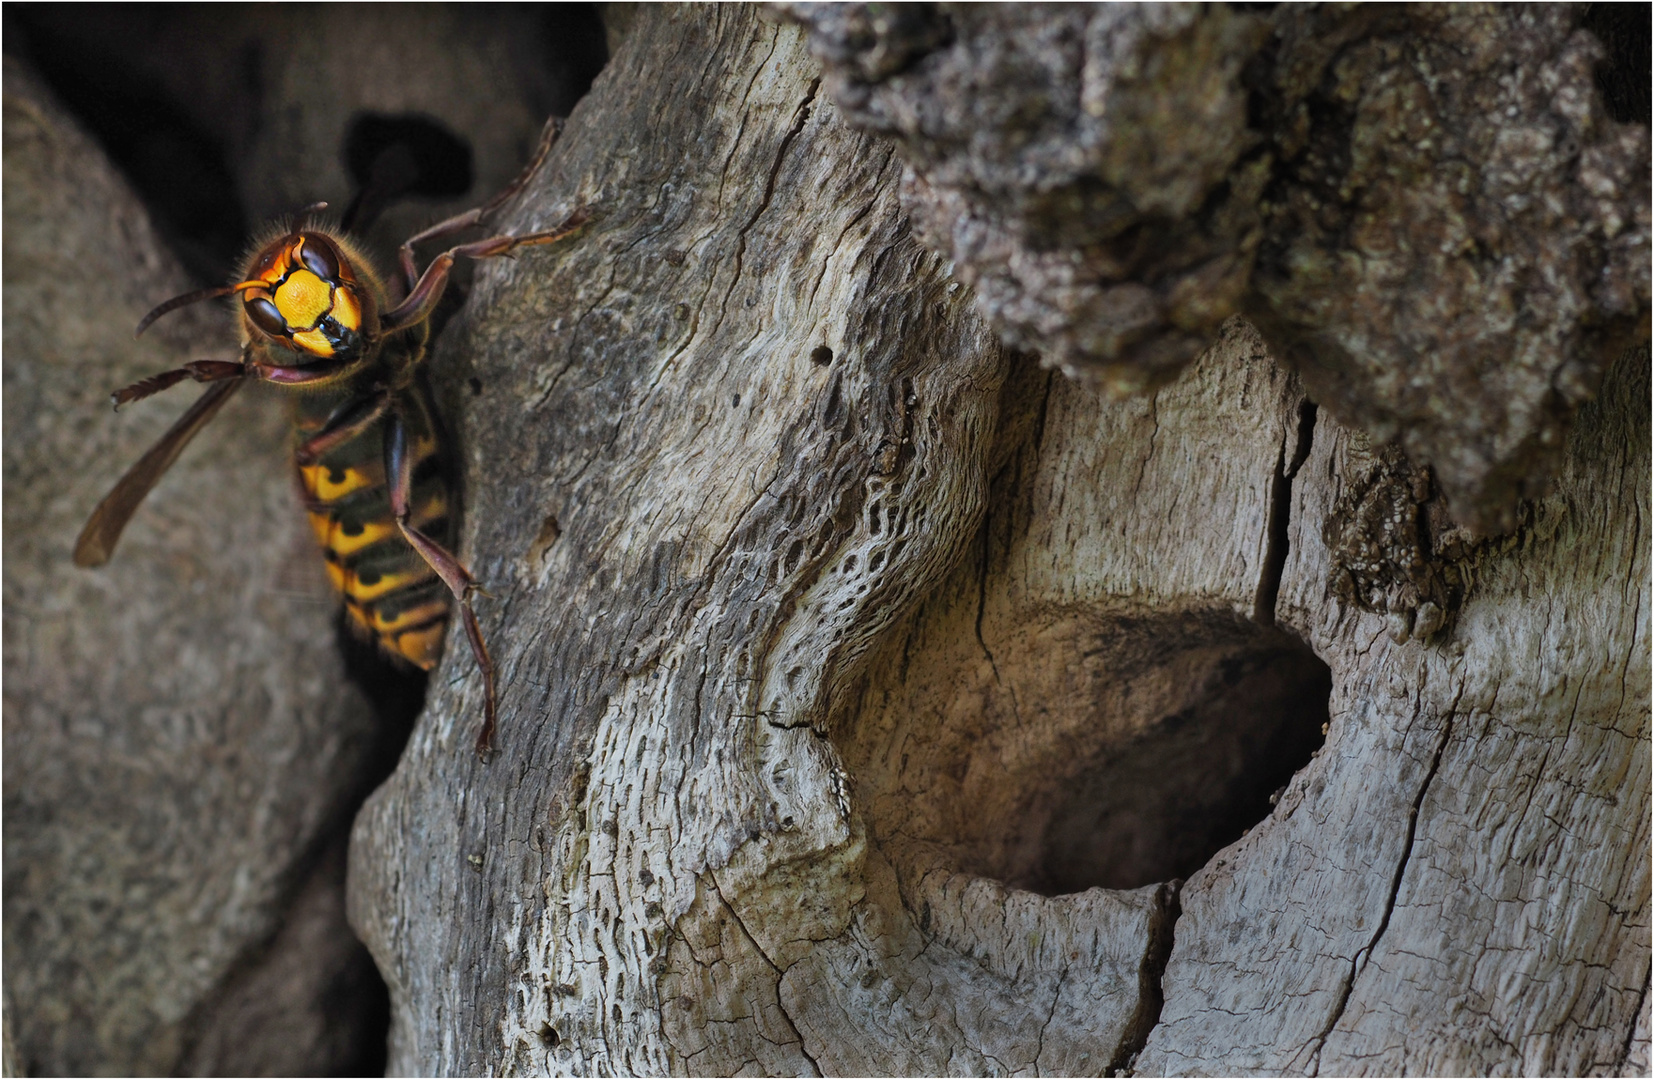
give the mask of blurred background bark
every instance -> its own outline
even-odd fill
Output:
[[[67,561],[76,533],[98,499],[184,408],[193,387],[110,415],[108,392],[146,374],[236,349],[234,322],[218,304],[179,312],[134,343],[136,320],[164,298],[225,279],[270,218],[323,198],[342,208],[382,154],[406,154],[405,189],[372,238],[383,247],[503,186],[532,151],[547,112],[566,113],[604,61],[603,26],[589,10],[345,7],[264,11],[131,6],[77,12],[27,4],[5,12],[5,919],[7,1018],[18,1069],[49,1074],[299,1075],[382,1072],[389,1004],[382,980],[344,919],[345,843],[355,809],[396,763],[424,689],[338,633],[335,601],[294,497],[281,395],[243,392],[197,442],[139,513],[108,568],[82,572]]]

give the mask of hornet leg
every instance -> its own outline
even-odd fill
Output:
[[[563,118],[551,117],[545,126],[535,155],[516,179],[487,203],[440,222],[415,235],[402,245],[399,252],[399,261],[407,289],[411,293],[419,280],[414,251],[414,245],[484,224],[510,199],[522,190],[545,160],[562,131]]]
[[[390,334],[416,324],[428,318],[443,295],[454,263],[461,256],[475,259],[504,256],[518,248],[554,243],[574,233],[590,217],[587,208],[579,208],[554,229],[515,237],[502,235],[455,247],[434,259],[400,305],[381,316],[381,334]]]
[[[453,554],[411,525],[412,464],[408,452],[406,427],[402,416],[392,407],[386,421],[384,452],[391,507],[402,535],[444,582],[458,602],[473,655],[485,679],[485,721],[475,743],[476,754],[485,760],[490,756],[496,724],[496,701],[495,672],[471,603],[471,595],[481,588]]]
[[[300,443],[295,450],[295,461],[301,465],[313,465],[331,450],[355,438],[384,416],[389,408],[390,398],[388,392],[380,391],[369,396],[349,402],[330,417],[319,432]]]
[[[229,378],[237,378],[246,374],[245,363],[238,361],[223,361],[204,360],[189,362],[182,367],[148,377],[115,392],[110,397],[117,411],[120,405],[143,399],[165,390],[187,378],[200,383],[213,382]]]

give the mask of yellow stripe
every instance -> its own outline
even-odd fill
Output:
[[[336,483],[332,480],[333,470],[323,465],[299,466],[307,494],[316,501],[325,503],[336,501],[355,492],[382,484],[384,479],[382,462],[362,467],[348,467],[343,470],[343,479]]]
[[[365,523],[359,535],[351,536],[346,533],[341,524],[334,528],[326,544],[338,556],[347,556],[391,536],[400,535],[393,521]]]
[[[385,640],[390,649],[426,671],[432,669],[439,658],[446,627],[446,619],[425,629],[410,631],[394,637],[387,635]]]
[[[345,608],[350,617],[359,625],[369,631],[373,630],[372,622],[365,608],[351,600],[347,598],[345,602]]]
[[[400,533],[393,519],[365,522],[358,533],[353,535],[345,531],[344,523],[330,513],[312,510],[308,516],[319,543],[327,550],[342,558],[353,554],[391,537],[398,537]],[[417,527],[441,519],[446,512],[446,501],[441,493],[437,493],[418,508],[412,516],[412,524]]]
[[[329,514],[320,512],[309,512],[307,516],[319,543],[325,548],[330,547],[329,538],[336,523],[334,518]]]
[[[434,578],[434,572],[421,561],[417,566],[403,573],[393,573],[382,575],[371,585],[363,584],[354,572],[345,571],[348,576],[347,587],[340,590],[360,602],[366,602],[407,586]]]
[[[444,597],[405,609],[393,617],[388,618],[375,609],[373,616],[373,625],[376,630],[387,632],[393,631],[400,626],[414,626],[438,616],[446,615],[448,608],[448,600]]]

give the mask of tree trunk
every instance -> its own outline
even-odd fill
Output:
[[[460,412],[471,480],[465,554],[496,596],[483,606],[505,697],[498,758],[484,765],[467,756],[481,689],[464,654],[451,652],[401,767],[359,816],[351,853],[350,911],[393,991],[392,1072],[703,1072],[1629,1072],[1646,1067],[1648,963],[1647,352],[1625,354],[1571,433],[1559,478],[1511,536],[1426,552],[1460,590],[1457,608],[1383,611],[1339,597],[1367,541],[1388,559],[1441,502],[1427,473],[1314,408],[1252,330],[1234,322],[1180,380],[1150,396],[1112,403],[1000,347],[942,261],[910,236],[890,147],[846,126],[795,29],[726,9],[644,10],[509,225],[526,231],[588,204],[596,220],[576,243],[487,270],[440,358],[482,387]]]
[[[349,919],[390,988],[390,1074],[1646,1073],[1650,1066],[1649,373],[1646,71],[1596,70],[1617,112],[1598,102],[1591,34],[1568,9],[789,6],[605,7],[613,56],[499,231],[523,233],[592,209],[575,239],[485,263],[431,358],[439,398],[465,458],[464,546],[502,697],[496,756],[474,758],[483,687],[468,649],[451,641],[399,765],[354,820],[347,875]],[[8,63],[6,367],[6,1036],[33,1071],[322,1071],[361,1060],[323,1045],[342,983],[337,857],[325,820],[364,778],[368,716],[289,550],[298,540],[273,411],[251,408],[184,459],[102,584],[67,566],[72,529],[154,430],[111,429],[90,404],[122,379],[75,365],[117,348],[135,375],[173,365],[174,337],[146,361],[115,338],[171,279],[133,199]],[[502,181],[535,116],[505,72],[528,22],[484,28],[435,7],[323,40],[302,24],[213,23],[215,39],[266,57],[265,93],[232,144],[241,192],[261,214],[340,194],[334,139],[361,109],[426,112],[477,142],[479,192]],[[208,115],[237,83],[166,61],[159,76]],[[107,207],[113,228],[53,245],[79,205]],[[1434,135],[1392,122],[1393,102],[1424,103]],[[36,126],[84,164],[45,169]],[[56,341],[90,295],[87,340]]]

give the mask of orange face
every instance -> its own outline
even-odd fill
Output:
[[[249,276],[249,285],[242,290],[243,306],[251,333],[267,337],[318,359],[348,359],[361,351],[364,334],[364,290],[346,256],[332,239],[321,233],[307,231],[285,236],[265,248],[254,261]]]

